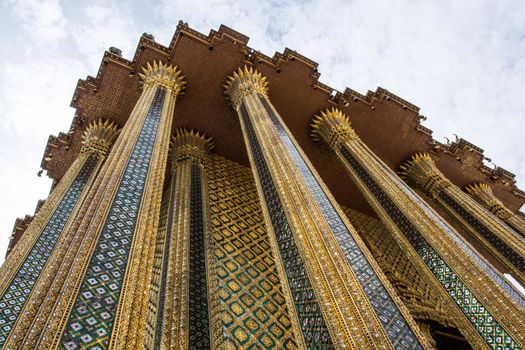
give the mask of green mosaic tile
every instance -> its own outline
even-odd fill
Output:
[[[217,158],[209,174],[209,193],[213,240],[215,248],[216,267],[213,272],[219,279],[218,296],[224,310],[220,317],[222,325],[222,337],[221,348],[229,349],[242,348],[250,349],[297,348],[294,338],[291,325],[269,243],[267,234],[264,229],[262,214],[257,202],[257,194],[250,171],[236,164]],[[280,330],[272,333],[271,329]]]
[[[385,193],[357,160],[343,146],[339,149],[345,158],[392,219],[414,248],[423,261],[430,269],[444,288],[483,338],[488,346],[494,349],[521,349],[508,333],[502,328],[494,317],[456,274],[426,240],[418,230]]]

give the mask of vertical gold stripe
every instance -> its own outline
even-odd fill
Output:
[[[335,346],[340,348],[344,344],[358,349],[358,345],[372,347],[388,347],[389,340],[367,301],[354,273],[350,268],[340,248],[333,238],[329,228],[319,211],[314,199],[310,195],[302,177],[298,174],[293,161],[273,130],[272,124],[255,97],[245,95],[244,100],[253,119],[254,125],[259,137],[259,141],[264,150],[271,168],[283,170],[278,172],[274,170],[272,173],[278,189],[282,195],[281,199],[287,211],[288,219],[296,235],[296,241],[304,259],[308,271]],[[271,141],[271,148],[265,143]]]
[[[414,185],[424,190],[437,203],[443,208],[455,219],[495,258],[511,272],[519,282],[525,285],[524,267],[525,259],[525,239],[511,229],[506,224],[453,184],[439,170],[429,154],[415,154],[403,167],[402,175]],[[483,228],[472,224],[458,210],[453,203],[449,203],[443,195],[447,196],[479,223]],[[501,242],[494,244],[486,235],[487,233]],[[511,256],[506,256],[506,248],[510,249]]]
[[[393,344],[374,311],[356,276],[337,241],[332,230],[298,168],[292,155],[278,132],[260,99],[267,99],[267,83],[262,75],[249,67],[234,73],[228,80],[225,86],[227,95],[239,114],[247,140],[244,117],[240,108],[247,108],[246,123],[251,123],[272,177],[299,250],[303,260],[335,348],[368,348],[392,348]],[[416,337],[415,341],[426,347],[427,343],[406,309],[405,315],[410,321],[410,327]],[[254,163],[253,154],[249,159]],[[345,226],[350,224],[342,219]],[[338,206],[331,201],[333,207]],[[393,299],[396,303],[401,301]]]
[[[402,190],[399,184],[394,181],[393,176],[382,167],[378,159],[361,140],[345,131],[349,128],[348,118],[336,110],[325,112],[321,117],[315,117],[313,125],[313,137],[321,138],[324,142],[335,139],[332,133],[339,134],[339,139],[330,146],[382,220],[392,231],[397,240],[420,266],[430,279],[437,280],[424,265],[415,251],[399,229],[365,185],[343,155],[340,146],[352,154],[381,188],[423,235],[427,241],[440,255],[475,295],[479,297],[481,302],[491,313],[512,337],[517,342],[523,342],[523,322],[519,320],[523,317],[523,313],[514,300],[509,298],[505,292],[482,270],[478,264],[465,254],[457,244],[419,204]],[[458,327],[462,325],[462,332],[476,347],[487,348],[486,344],[472,324],[464,317],[458,319]],[[330,127],[326,127],[327,123],[332,123]],[[456,304],[450,303],[451,308]],[[435,188],[440,185],[436,182]],[[496,292],[498,297],[493,297]]]
[[[158,227],[158,223],[166,165],[171,128],[177,95],[167,91],[158,128],[156,141],[152,156],[152,163],[149,169],[139,213],[128,264],[115,321],[115,324],[109,348],[122,348],[125,343],[125,348],[134,348],[136,344],[143,344],[148,298],[153,265],[153,258],[155,243],[155,235]]]
[[[52,349],[59,346],[59,341],[82,281],[102,226],[123,174],[123,170],[131,154],[131,150],[136,141],[156,91],[156,86],[142,93],[130,116],[130,121],[124,127],[100,172],[85,202],[76,223],[68,233],[71,237],[71,242],[65,253],[64,259],[49,291],[45,301],[45,306],[41,307],[43,320],[34,324],[40,326],[33,332],[29,331],[28,335],[37,340],[38,347]],[[59,317],[50,317],[54,314],[63,316]]]
[[[188,264],[189,216],[190,203],[189,190],[191,186],[190,176],[191,174],[191,161],[184,161],[177,163],[176,168],[177,180],[175,186],[172,190],[175,191],[173,214],[171,227],[172,227],[166,288],[166,299],[165,303],[162,338],[163,349],[185,349],[187,344],[186,339],[186,329],[183,327],[187,324],[186,311],[186,304]]]
[[[41,303],[48,304],[51,298],[45,296],[49,293],[49,288],[57,271],[61,264],[64,249],[68,246],[70,238],[69,232],[82,215],[82,208],[85,204],[106,154],[109,147],[118,133],[118,130],[115,124],[109,121],[103,122],[100,120],[89,125],[85,132],[84,136],[88,138],[83,140],[83,150],[70,168],[64,176],[62,183],[71,185],[77,176],[80,168],[84,165],[89,156],[96,157],[97,162],[84,186],[83,190],[48,259],[45,266],[36,282],[32,292],[25,305],[19,318],[6,342],[7,346],[12,339],[15,344],[21,343],[24,335],[29,335],[29,329],[37,328],[41,326],[41,321],[37,313],[42,308]],[[101,142],[106,146],[101,149],[100,145],[91,145],[89,138],[96,134]],[[34,343],[34,339],[29,338],[25,346],[33,347]],[[44,306],[44,311],[49,317],[49,310]],[[31,335],[38,335],[33,330]],[[56,189],[59,190],[60,182]]]
[[[435,232],[442,232],[441,228],[415,202],[402,191],[373,162],[371,157],[366,157],[367,152],[358,158],[363,161],[369,160],[366,166],[370,167],[370,174],[378,179],[378,183],[383,184],[386,193],[405,204],[399,207],[403,212],[418,228],[430,244],[454,270],[471,290],[480,297],[483,304],[517,341],[523,341],[523,327],[516,321],[523,317],[523,313],[513,300],[511,300],[498,284],[494,283],[486,274],[447,234],[441,233],[438,237]],[[359,140],[358,142],[348,142],[344,145],[357,154],[367,147]],[[473,328],[472,333],[478,333]],[[496,292],[498,297],[493,297]],[[509,314],[514,316],[508,318]],[[404,239],[402,236],[397,239]]]

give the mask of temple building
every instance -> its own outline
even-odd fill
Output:
[[[76,110],[69,132],[50,137],[40,166],[54,182],[47,200],[39,202],[35,214],[16,221],[5,263],[0,267],[0,349],[451,349],[525,349],[525,296],[517,287],[525,284],[525,216],[520,210],[525,198],[509,170],[485,167],[483,150],[460,138],[445,145],[433,139],[416,106],[381,88],[363,95],[349,88],[341,93],[320,82],[316,63],[290,49],[270,57],[248,47],[248,37],[227,27],[203,35],[180,22],[168,47],[158,44],[152,35],[143,33],[132,61],[122,57],[120,50],[111,47],[104,55],[97,76],[79,80],[70,105]]]

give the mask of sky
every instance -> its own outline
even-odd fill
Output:
[[[363,93],[381,86],[421,108],[421,113],[429,118],[422,124],[433,130],[435,139],[442,142],[456,134],[482,148],[494,163],[516,174],[517,185],[525,190],[525,22],[525,0],[407,1],[335,0],[313,1],[199,1],[116,1],[0,0],[0,77],[0,262],[3,257],[16,218],[33,213],[38,199],[47,198],[51,182],[45,175],[37,177],[48,135],[68,130],[75,111],[69,105],[78,79],[96,75],[104,51],[113,46],[121,49],[125,58],[132,59],[141,33],[152,33],[158,43],[168,46],[179,19],[188,22],[190,27],[206,34],[224,24],[250,37],[249,46],[270,56],[288,47],[319,63],[320,81],[340,91],[347,87]]]

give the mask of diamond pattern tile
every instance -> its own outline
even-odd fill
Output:
[[[61,341],[62,345],[67,349],[107,349],[125,272],[147,174],[155,141],[165,94],[163,89],[157,91],[137,141],[133,149],[101,233],[90,262]]]
[[[243,103],[241,109],[241,115],[247,132],[248,140],[257,171],[263,190],[271,221],[276,237],[288,282],[295,302],[296,310],[307,347],[312,347],[318,349],[333,349],[334,347],[327,327],[317,300],[306,271],[304,264],[294,240],[293,233],[290,228],[272,178],[246,109]]]
[[[264,223],[255,185],[250,170],[216,156],[208,175],[209,193],[213,242],[215,249],[215,266],[212,272],[218,277],[219,284],[218,295],[221,306],[222,348],[227,349],[245,348],[250,349],[297,349],[291,323]]]
[[[11,283],[0,298],[0,347],[2,347],[28,298],[34,286],[65,226],[71,215],[98,160],[97,156],[89,156],[77,176],[52,215],[42,232]]]
[[[443,191],[439,193],[439,197],[449,206],[455,211],[473,228],[493,246],[514,265],[521,271],[525,273],[525,260],[505,242],[496,235],[492,231],[461,205],[453,198]]]
[[[345,254],[360,283],[374,310],[386,331],[389,338],[394,346],[398,349],[422,349],[417,338],[381,282],[363,253],[355,241],[352,234],[346,226],[311,171],[273,110],[265,98],[260,98],[281,139],[284,143],[309,189],[319,206],[335,237]]]
[[[508,333],[502,328],[494,317],[456,274],[432,247],[418,230],[380,187],[351,153],[342,145],[340,151],[343,156],[376,198],[417,252],[421,258],[440,282],[443,287],[484,339],[488,346],[494,349],[521,349]]]
[[[371,153],[371,156],[375,157],[384,171],[390,175],[390,179],[396,183],[403,192],[407,195],[415,202],[431,217],[454,242],[457,245],[489,275],[491,279],[495,281],[502,288],[520,305],[525,308],[525,298],[518,292],[494,270],[494,268],[478,255],[478,253],[462,240],[457,233],[453,230],[449,224],[436,215],[427,203],[419,198],[407,184],[402,180],[387,166],[375,155]]]

